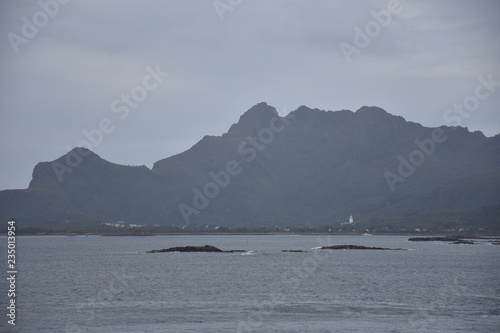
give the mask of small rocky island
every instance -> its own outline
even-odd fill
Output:
[[[469,237],[447,236],[436,236],[434,237],[419,237],[409,238],[408,241],[415,241],[419,242],[426,241],[431,241],[448,242],[448,244],[462,244],[471,245],[483,243],[489,243],[492,245],[500,245],[500,241],[493,240],[498,238],[489,239],[481,237],[475,237],[471,236]],[[473,238],[477,240],[473,240]]]
[[[338,250],[406,250],[404,249],[398,248],[394,249],[390,248],[372,247],[361,246],[357,245],[335,245],[331,246],[324,246],[319,249]]]
[[[206,245],[202,246],[191,246],[177,247],[173,247],[165,249],[159,249],[155,250],[147,251],[147,253],[153,253],[174,252],[211,252],[226,253],[243,252],[247,252],[244,250],[233,250],[225,251],[213,246],[209,245]]]
[[[469,236],[471,237],[448,236],[437,236],[433,237],[419,237],[409,238],[408,241],[414,241],[418,242],[429,241],[448,242],[448,244],[462,244],[471,245],[478,244],[486,242],[491,244],[496,245],[500,244],[500,242],[490,239],[486,239],[481,237],[477,237]],[[473,238],[477,240],[473,240]]]
[[[419,237],[409,238],[408,241],[420,241],[418,242],[427,241],[431,241],[450,242],[455,242],[461,240],[461,238],[460,237],[450,236],[439,236],[435,237]]]

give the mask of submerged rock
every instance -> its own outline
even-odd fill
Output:
[[[451,243],[452,244],[476,244],[476,242],[469,240],[460,239],[458,240]]]
[[[443,236],[441,237],[422,237],[410,238],[407,240],[412,241],[432,241],[449,242],[449,244],[467,244],[471,245],[473,244],[477,244],[477,242],[468,239],[464,239],[460,237],[456,236]]]
[[[449,242],[453,242],[461,240],[459,237],[449,236],[445,236],[441,237],[421,237],[409,238],[408,241],[436,241]]]
[[[225,251],[213,246],[209,245],[205,245],[203,246],[193,246],[177,247],[173,247],[165,249],[162,249],[147,251],[147,253],[153,253],[174,252],[222,252],[226,253],[233,252],[247,252],[244,250],[233,250]]]
[[[335,245],[331,246],[324,246],[319,249],[341,250],[405,250],[403,249],[396,249],[386,248],[374,247],[370,247],[355,245]]]
[[[300,250],[283,250],[280,252],[306,252],[308,251]]]

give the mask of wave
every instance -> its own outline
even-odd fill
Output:
[[[257,255],[258,253],[254,251],[250,250],[249,251],[241,252],[235,252],[235,254],[240,255]]]

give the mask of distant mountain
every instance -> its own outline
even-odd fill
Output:
[[[439,223],[451,226],[483,227],[487,230],[500,229],[500,135],[488,139],[480,132],[469,132],[466,128],[450,127],[428,128],[393,115],[377,107],[363,107],[355,112],[346,110],[331,112],[302,106],[285,117],[279,116],[275,109],[265,103],[259,103],[243,114],[237,123],[221,136],[206,136],[186,152],[155,162],[153,168],[124,166],[111,163],[83,148],[76,148],[55,161],[38,163],[33,172],[33,178],[28,189],[0,191],[0,219],[17,218],[19,225],[80,225],[121,220],[131,223],[187,226],[192,227],[210,225],[240,227],[288,225],[309,226],[327,225],[344,221],[352,214],[359,226],[381,226],[388,220],[403,225],[409,221],[422,224]]]

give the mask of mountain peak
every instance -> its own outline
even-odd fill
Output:
[[[94,164],[104,160],[100,158],[97,154],[86,148],[82,147],[75,147],[57,159],[50,162],[41,162],[36,165],[33,171],[32,180],[30,181],[29,188],[46,187],[50,184],[50,187],[62,182],[65,176],[72,173],[74,169],[75,169],[81,165],[90,163]]]
[[[277,110],[273,107],[264,102],[262,102],[255,105],[248,110],[242,115],[237,123],[232,125],[227,134],[242,133],[246,135],[252,133],[256,130],[269,126],[269,123],[272,118],[279,116]]]
[[[238,122],[252,120],[263,118],[268,119],[278,115],[278,113],[275,108],[269,105],[265,102],[262,102],[255,105],[248,110],[240,117],[240,121]]]
[[[363,106],[354,113],[359,114],[365,114],[382,115],[390,115],[388,112],[383,109],[379,107],[373,106]]]
[[[94,163],[98,161],[105,161],[101,157],[92,151],[84,147],[75,147],[64,155],[54,161],[55,162],[59,162],[64,164],[68,164],[71,167],[72,164],[89,163],[89,162]]]
[[[396,123],[407,122],[403,117],[392,114],[379,107],[373,106],[363,106],[354,113],[357,118],[367,122],[381,122],[379,121],[385,122],[389,121],[394,124]]]

